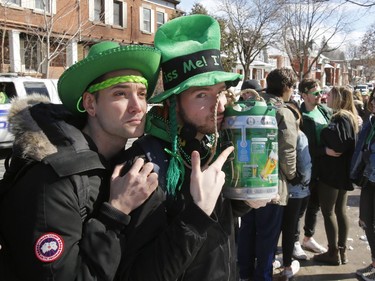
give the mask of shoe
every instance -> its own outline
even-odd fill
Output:
[[[329,248],[327,252],[320,254],[314,256],[313,259],[318,262],[330,265],[339,265],[341,264],[340,259],[339,252],[338,248]]]
[[[363,235],[359,237],[359,239],[366,242],[367,240],[367,236],[365,235]]]
[[[305,260],[307,259],[307,255],[303,250],[301,246],[300,242],[295,242],[294,245],[293,253],[292,255],[295,259],[300,260]]]
[[[339,252],[340,256],[341,264],[346,264],[348,263],[348,259],[346,253],[346,246],[342,247],[339,246]]]
[[[362,276],[369,275],[373,273],[375,273],[375,267],[371,266],[373,265],[371,263],[370,265],[364,268],[360,269],[357,270],[356,273],[358,276]]]
[[[275,259],[272,264],[273,266],[273,268],[274,270],[280,268],[282,266],[282,262],[280,260],[276,259]]]
[[[365,281],[374,281],[375,279],[375,272],[373,272],[369,274],[365,276],[364,274],[362,277]]]
[[[318,254],[327,252],[327,249],[322,246],[316,242],[314,238],[312,236],[309,240],[305,241],[303,241],[302,246],[303,249],[316,253],[318,253]]]
[[[300,263],[297,260],[293,260],[291,264],[290,269],[284,269],[283,273],[282,274],[288,278],[294,277],[293,276],[299,271],[300,267]]]

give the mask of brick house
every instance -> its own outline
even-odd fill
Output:
[[[0,72],[11,72],[23,75],[51,78],[58,78],[65,69],[86,56],[91,45],[101,41],[110,40],[124,44],[138,44],[153,45],[154,34],[158,27],[182,12],[176,8],[180,1],[176,0],[0,0],[0,65]]]

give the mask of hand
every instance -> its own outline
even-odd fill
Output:
[[[244,201],[246,204],[254,209],[258,209],[258,208],[266,206],[271,200],[271,198],[269,199],[252,199],[244,200]]]
[[[114,207],[126,214],[128,214],[133,210],[140,206],[152,193],[158,185],[158,176],[153,170],[153,164],[149,162],[145,164],[143,158],[138,158],[135,162],[130,170],[122,177],[120,175],[123,165],[116,166],[112,175],[111,182],[109,203]]]
[[[295,177],[292,179],[287,181],[290,183],[294,186],[301,183],[302,177],[299,173],[297,170]]]
[[[342,155],[342,153],[337,152],[332,149],[331,149],[327,147],[325,149],[326,154],[333,157],[338,157]]]
[[[194,203],[200,207],[207,215],[211,215],[213,211],[225,181],[225,173],[221,170],[223,165],[232,151],[234,150],[234,146],[230,146],[223,151],[218,157],[207,169],[202,172],[200,165],[200,156],[197,151],[193,151],[191,155],[192,172],[191,175],[190,190]]]

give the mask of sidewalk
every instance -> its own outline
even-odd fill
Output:
[[[313,253],[306,251],[308,258],[306,261],[300,261],[301,269],[291,280],[296,281],[313,281],[317,280],[332,281],[343,281],[362,280],[362,278],[357,277],[355,273],[357,269],[362,268],[370,264],[371,258],[370,249],[367,242],[360,240],[360,237],[364,235],[364,231],[358,226],[360,189],[356,189],[353,191],[349,192],[347,211],[350,223],[349,234],[347,244],[348,249],[347,254],[349,261],[347,264],[338,266],[330,266],[317,263],[313,261]],[[327,248],[327,239],[325,233],[323,218],[321,212],[318,213],[318,222],[315,235],[314,236],[315,240]],[[281,269],[276,269],[274,272],[274,281],[286,280],[280,276]],[[302,242],[303,235],[299,239]]]

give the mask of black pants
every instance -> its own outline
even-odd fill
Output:
[[[320,208],[318,190],[318,181],[316,180],[311,180],[310,185],[310,196],[308,202],[305,216],[304,229],[304,235],[307,237],[312,237],[314,234],[317,221],[317,212],[318,214]]]
[[[375,261],[375,183],[366,180],[366,182],[362,185],[360,197],[360,212],[359,217],[362,222],[360,224],[364,230],[371,250],[371,256],[373,261]]]
[[[348,193],[347,190],[337,189],[326,184],[322,182],[319,182],[319,198],[322,212],[324,220],[325,229],[328,242],[328,245],[330,248],[345,247],[348,235],[349,227],[348,219],[346,213]]]
[[[281,230],[282,228],[282,240],[283,262],[284,266],[290,266],[292,261],[292,256],[295,242],[299,241],[299,230],[300,226],[299,222],[304,213],[306,209],[309,198],[308,197],[302,198],[289,198],[287,204],[284,208],[283,220]]]

